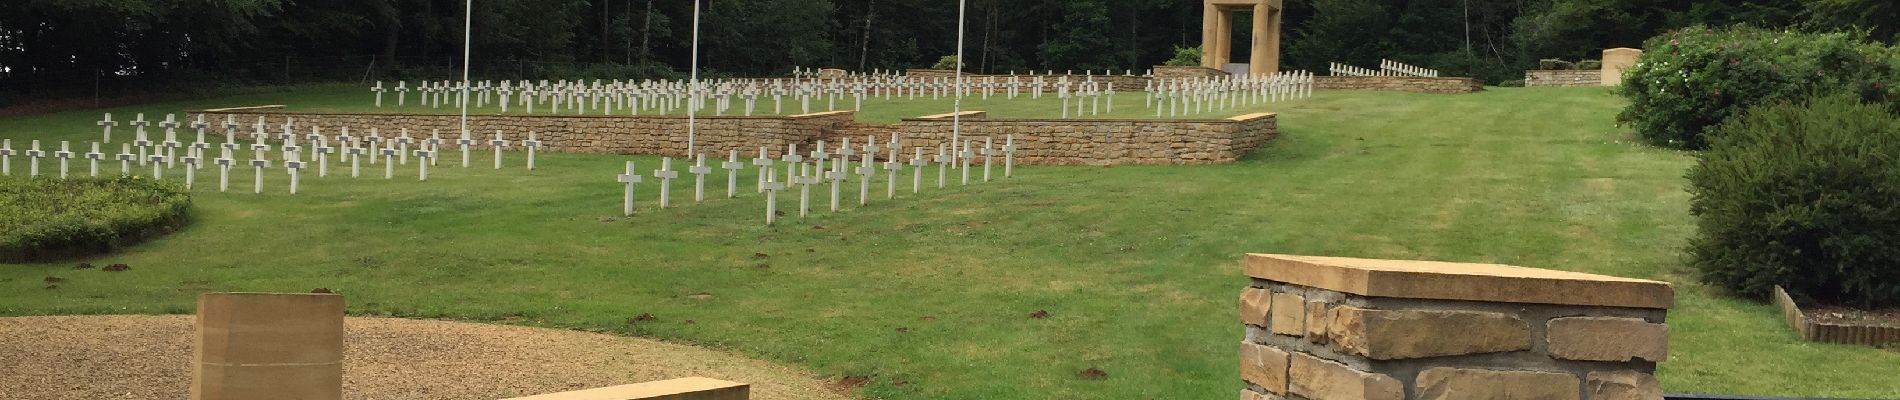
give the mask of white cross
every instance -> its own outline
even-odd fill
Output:
[[[503,133],[499,130],[497,130],[493,139],[489,143],[494,148],[494,165],[495,169],[501,169],[502,150],[508,146],[509,142],[503,138]]]
[[[99,151],[100,143],[94,141],[91,145],[91,151],[85,154],[85,158],[89,160],[90,168],[89,176],[94,177],[98,177],[98,162],[104,158],[104,154]]]
[[[372,88],[371,91],[375,92],[375,106],[381,109],[383,100],[383,95],[386,90],[383,86],[383,81],[377,81],[375,87]]]
[[[697,156],[697,161],[695,165],[689,168],[688,172],[695,175],[695,202],[703,202],[703,196],[705,175],[712,172],[712,168],[706,165],[704,153]]]
[[[134,159],[135,155],[131,153],[130,145],[125,143],[121,143],[121,152],[117,154],[117,158],[120,162],[121,170],[121,177],[129,176],[129,170],[130,164]]]
[[[398,163],[390,161],[398,156],[396,155],[401,152],[393,142],[385,143],[381,151],[384,158],[383,163],[385,166],[385,179],[393,179],[393,168]]]
[[[228,177],[230,168],[233,166],[235,160],[232,157],[233,150],[229,148],[221,148],[221,157],[214,161],[219,166],[220,174],[219,178],[220,182],[219,191],[224,192],[228,190],[229,182]]]
[[[640,183],[642,179],[642,175],[638,174],[634,162],[628,161],[625,166],[625,173],[617,176],[617,181],[625,185],[625,189],[623,207],[623,215],[630,216],[633,214],[634,194],[634,188],[636,184]]]
[[[1013,177],[1013,156],[1017,148],[1013,140],[1013,134],[1006,136],[1006,141],[1002,149],[1005,156],[1005,178]]]
[[[107,143],[111,143],[111,134],[112,128],[118,125],[118,122],[113,121],[110,113],[105,113],[103,119],[97,122],[97,125],[103,128],[103,142]]]
[[[60,178],[65,179],[68,174],[68,162],[75,154],[70,149],[69,141],[61,141],[60,150],[54,153],[55,157],[59,159],[60,167]]]
[[[538,150],[542,146],[542,142],[537,139],[537,133],[533,131],[530,131],[528,139],[521,142],[522,146],[527,149],[527,167],[530,171],[535,169],[535,164],[536,154]]]
[[[428,168],[432,163],[437,153],[435,145],[426,145],[415,151],[416,156],[419,157],[419,170],[418,181],[426,181],[428,176]]]
[[[660,208],[664,209],[670,205],[670,181],[678,177],[679,171],[671,169],[671,157],[665,157],[662,162],[662,168],[658,170],[654,171],[654,176],[661,180],[660,185]]]
[[[914,148],[914,155],[910,160],[910,165],[913,171],[913,194],[919,193],[921,189],[922,177],[922,173],[930,163],[924,158],[922,146]]]
[[[767,225],[771,225],[775,222],[776,216],[776,196],[777,192],[785,188],[784,184],[777,181],[775,172],[769,166],[762,169],[762,176],[765,180],[760,185],[760,190],[766,193],[765,199],[767,203],[766,212],[766,217]]]
[[[745,164],[739,161],[738,150],[730,150],[728,161],[721,164],[722,169],[727,170],[728,174],[728,191],[727,189],[728,198],[736,197],[736,181],[738,170],[745,168]],[[771,161],[768,158],[767,162]]]
[[[39,159],[45,156],[45,154],[40,148],[40,140],[33,140],[29,149],[24,153],[28,156],[30,164],[29,176],[38,176],[38,171]]]

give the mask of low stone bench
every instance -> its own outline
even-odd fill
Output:
[[[1240,346],[1240,375],[1247,385],[1239,397],[1244,400],[1300,398],[1316,400],[1489,399],[1663,399],[1660,387],[1652,373],[1667,356],[1666,310],[1672,306],[1672,287],[1662,282],[1499,265],[1250,254],[1242,262],[1251,282],[1239,298],[1246,339]]]
[[[506,400],[747,400],[749,396],[749,385],[745,384],[701,377],[690,377],[677,379],[556,393],[514,398]]]

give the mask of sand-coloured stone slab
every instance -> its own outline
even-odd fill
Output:
[[[1255,278],[1366,296],[1492,302],[1670,309],[1673,303],[1673,288],[1666,282],[1493,264],[1483,264],[1262,254],[1248,254],[1244,262],[1245,274]]]
[[[667,380],[547,394],[514,398],[508,400],[748,400],[748,385],[740,383],[700,377]]]

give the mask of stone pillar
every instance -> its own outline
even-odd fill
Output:
[[[1240,346],[1240,374],[1247,387],[1239,394],[1242,400],[1301,398],[1316,400],[1351,399],[1390,400],[1526,398],[1584,400],[1661,400],[1663,394],[1652,372],[1667,355],[1666,311],[1672,304],[1672,287],[1661,282],[1498,265],[1249,254],[1242,264],[1252,283],[1240,295],[1241,319],[1246,335]]]
[[[1269,44],[1277,40],[1272,33],[1274,14],[1270,5],[1263,2],[1252,5],[1253,19],[1252,26],[1249,67],[1249,73],[1257,75],[1265,73],[1268,65],[1271,61]]]
[[[1209,4],[1204,7],[1202,52],[1203,50],[1202,67],[1220,69],[1223,62],[1217,55],[1220,43],[1226,35],[1217,29],[1223,12],[1217,5]]]
[[[1231,63],[1232,43],[1233,36],[1232,31],[1233,19],[1234,21],[1232,10],[1222,9],[1217,7],[1217,12],[1216,27],[1218,40],[1216,42],[1217,46],[1215,51],[1217,64],[1213,67],[1219,69],[1224,69],[1226,63]]]
[[[336,400],[342,398],[344,298],[337,294],[208,293],[200,296],[196,324],[195,362],[190,393],[193,400],[293,399],[308,400]]]
[[[1620,86],[1622,82],[1623,71],[1634,66],[1638,57],[1644,52],[1639,49],[1625,48],[1604,49],[1601,59],[1602,67],[1601,71],[1602,77],[1601,82],[1603,86]]]

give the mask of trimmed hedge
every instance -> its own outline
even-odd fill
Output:
[[[176,229],[187,221],[190,204],[189,194],[178,184],[151,180],[139,177],[103,179],[71,179],[29,178],[16,176],[0,178],[0,262],[29,262],[50,261],[111,251]]]
[[[1774,31],[1745,27],[1721,28],[1693,27],[1651,38],[1645,45],[1646,51],[1626,73],[1622,92],[1630,103],[1617,119],[1634,128],[1640,137],[1653,145],[1687,149],[1706,149],[1711,128],[1752,106],[1799,101],[1813,94],[1851,93],[1866,101],[1900,111],[1895,83],[1900,83],[1900,58],[1892,49],[1847,32],[1822,34]]]
[[[1834,95],[1798,105],[1785,103],[1751,110],[1718,128],[1719,134],[1691,172],[1692,212],[1698,219],[1698,233],[1689,246],[1689,260],[1706,281],[1747,296],[1764,297],[1778,284],[1797,297],[1829,304],[1879,307],[1900,305],[1900,119],[1880,105],[1863,104],[1853,95]]]

